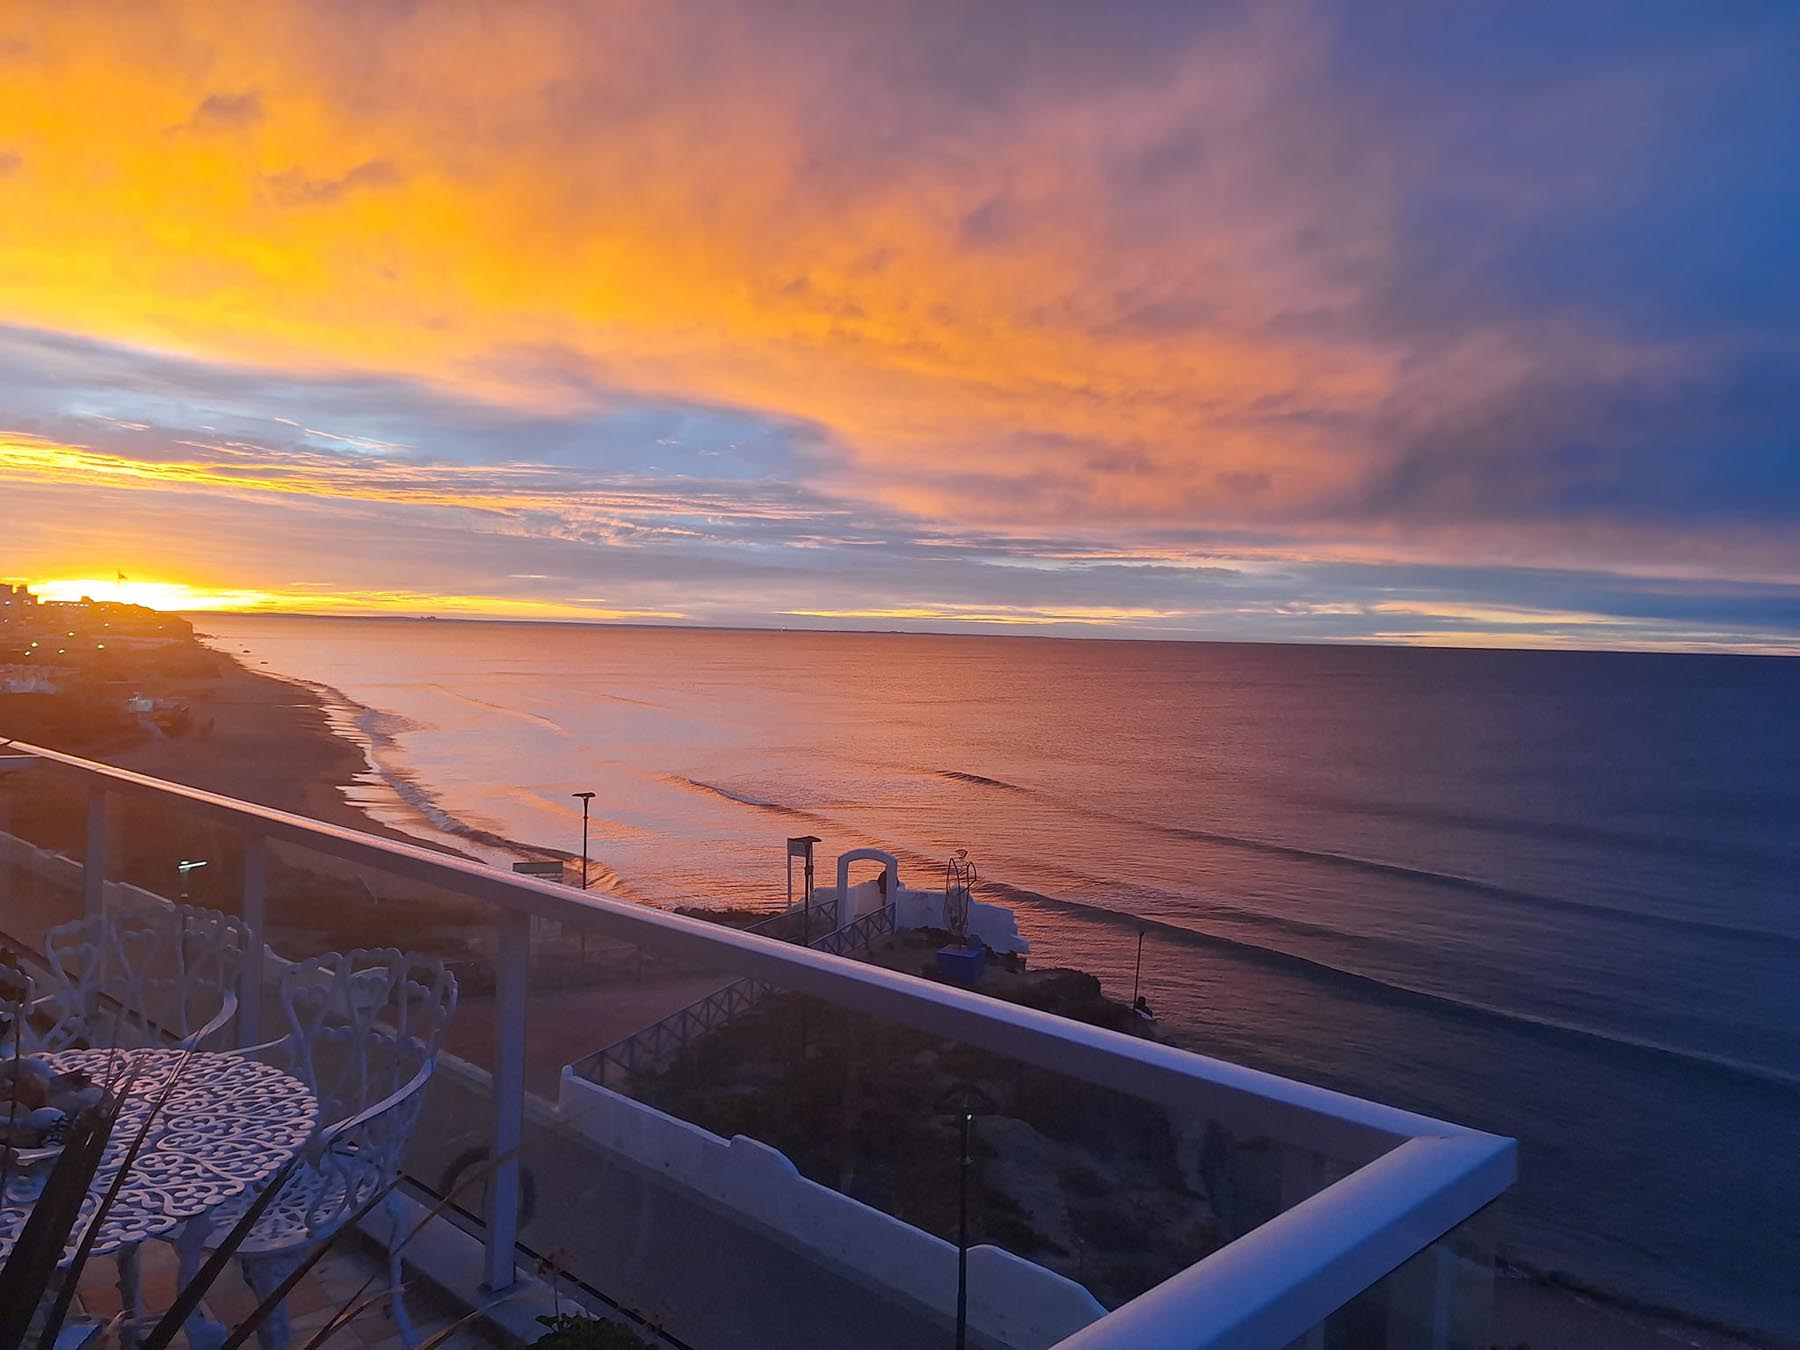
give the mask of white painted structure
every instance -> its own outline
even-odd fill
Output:
[[[560,1112],[566,1122],[599,1145],[605,1154],[631,1162],[714,1204],[721,1205],[778,1231],[784,1240],[878,1287],[883,1286],[926,1306],[940,1303],[956,1283],[956,1246],[807,1178],[780,1151],[741,1134],[728,1140],[592,1082],[566,1068],[561,1081]],[[1106,1311],[1082,1285],[1000,1248],[984,1244],[969,1249],[972,1328],[1007,1345],[1052,1346],[1104,1316]]]
[[[46,670],[26,665],[0,666],[0,693],[13,695],[28,694],[55,694],[58,687]]]
[[[28,745],[14,744],[7,751],[38,759],[40,770],[85,784],[90,794],[81,887],[85,912],[98,913],[106,895],[112,796],[147,795],[243,834],[245,847],[240,914],[256,938],[242,969],[240,1021],[252,1021],[270,971],[262,942],[266,846],[278,842],[479,901],[490,913],[496,987],[490,1000],[492,1071],[484,1101],[486,1148],[497,1163],[486,1191],[481,1288],[456,1291],[471,1304],[530,1281],[516,1246],[525,1092],[529,933],[533,918],[549,919],[736,976],[753,978],[1082,1080],[1090,1090],[1125,1093],[1160,1105],[1181,1125],[1211,1120],[1244,1137],[1267,1138],[1292,1162],[1283,1213],[1059,1342],[1067,1350],[1261,1350],[1325,1344],[1321,1327],[1344,1304],[1379,1285],[1390,1315],[1385,1345],[1441,1349],[1466,1342],[1455,1316],[1466,1270],[1448,1239],[1510,1186],[1517,1168],[1513,1141],[938,984],[679,915],[506,873],[475,863]]]
[[[945,915],[945,893],[940,889],[913,889],[900,883],[898,861],[892,854],[873,848],[858,848],[838,856],[835,885],[819,887],[814,891],[814,902],[839,901],[839,925],[847,925],[881,908],[893,896],[896,930],[930,928],[947,930],[951,927]],[[1030,942],[1019,933],[1013,911],[1007,906],[971,900],[964,927],[967,934],[998,954],[1026,954]],[[849,880],[852,864],[863,860],[881,863],[883,870],[877,878],[852,885]]]

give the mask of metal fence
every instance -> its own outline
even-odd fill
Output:
[[[631,1074],[661,1071],[701,1037],[760,1003],[775,988],[759,980],[740,980],[572,1064],[570,1068],[582,1077],[608,1087],[621,1083]],[[894,908],[891,904],[811,941],[812,949],[846,957],[866,947],[877,937],[894,932]],[[834,918],[836,902],[827,902]],[[776,918],[786,919],[793,911],[786,911]],[[763,931],[762,924],[745,931]],[[825,907],[815,907],[815,916]]]

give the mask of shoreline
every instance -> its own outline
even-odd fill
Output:
[[[151,741],[100,758],[126,768],[392,840],[473,857],[397,791],[393,794],[397,811],[419,815],[416,833],[385,823],[353,797],[374,778],[392,791],[347,702],[335,710],[333,693],[307,681],[251,668],[212,638],[203,645],[217,659],[213,673],[158,678],[155,693],[187,700],[206,728],[201,734]],[[1492,1338],[1497,1347],[1561,1350],[1600,1345],[1664,1350],[1673,1345],[1702,1350],[1755,1350],[1800,1345],[1800,1341],[1762,1338],[1673,1310],[1650,1307],[1628,1296],[1577,1287],[1569,1279],[1501,1257],[1496,1273]],[[556,858],[566,853],[494,837],[488,848]]]
[[[234,655],[207,647],[218,659],[216,674],[170,676],[153,682],[157,696],[185,699],[206,728],[197,734],[152,740],[99,757],[123,768],[396,841],[442,849],[444,845],[389,826],[352,801],[348,794],[358,776],[369,770],[367,752],[332,727],[323,698],[302,682],[249,668]]]
[[[480,862],[556,859],[576,864],[579,855],[562,848],[536,844],[456,819],[438,805],[429,787],[381,760],[384,748],[393,744],[395,732],[380,725],[385,721],[406,730],[405,721],[359,703],[333,687],[300,677],[254,669],[219,636],[196,632],[196,641],[223,664],[214,685],[239,695],[252,707],[280,707],[285,726],[239,728],[253,747],[259,742],[277,756],[286,756],[291,745],[304,746],[308,763],[304,780],[286,794],[303,805],[288,805],[253,795],[259,784],[247,784],[249,791],[216,790],[383,837],[434,849]],[[639,903],[601,859],[590,859],[590,888]],[[191,687],[173,691],[209,713],[217,705],[207,690]],[[174,742],[136,748],[151,759]],[[186,782],[190,779],[133,763],[127,766]],[[312,810],[314,802],[327,805],[324,812]],[[210,765],[197,772],[217,771]]]

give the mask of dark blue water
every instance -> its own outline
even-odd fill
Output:
[[[924,870],[966,845],[995,897],[1014,901],[1038,963],[1076,963],[1126,991],[1137,932],[1146,928],[1146,990],[1191,1048],[1520,1138],[1524,1173],[1501,1218],[1507,1252],[1626,1296],[1770,1333],[1800,1326],[1800,660],[1731,657],[1130,643],[210,617],[201,625],[280,670],[341,689],[374,738],[383,772],[408,798],[370,797],[395,823],[485,829],[530,842],[569,843],[577,826],[566,793],[595,789],[595,848],[616,891],[656,903],[779,904],[783,835],[820,833],[823,855],[874,842]]]

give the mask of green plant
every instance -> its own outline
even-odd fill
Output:
[[[532,1344],[539,1350],[650,1350],[651,1344],[626,1325],[578,1313],[559,1313],[538,1317],[538,1322],[549,1329]]]

